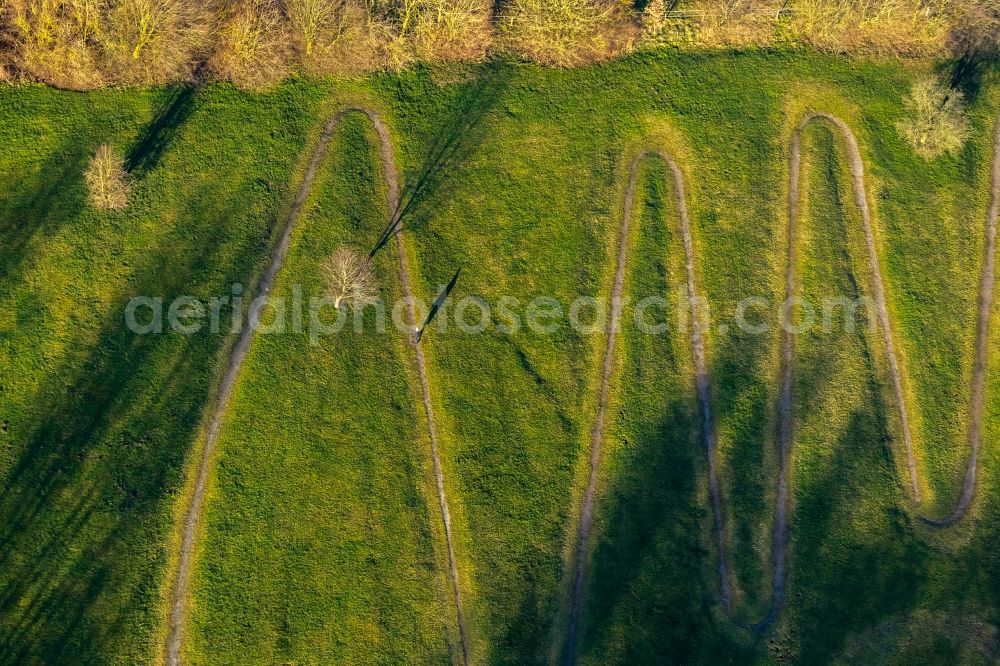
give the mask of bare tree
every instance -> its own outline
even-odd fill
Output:
[[[325,278],[327,294],[334,299],[334,305],[338,310],[342,304],[348,304],[355,308],[359,308],[374,302],[377,298],[379,286],[368,259],[349,247],[341,246],[323,262],[321,269]]]
[[[127,174],[124,168],[122,158],[109,144],[102,144],[93,157],[85,174],[85,179],[88,186],[91,204],[102,209],[122,210],[127,206],[127,200],[130,187]]]
[[[432,60],[480,60],[485,57],[492,41],[491,9],[492,3],[481,0],[420,0],[420,10],[412,32],[418,58]]]
[[[72,20],[75,31],[84,42],[88,42],[99,35],[103,23],[102,16],[105,0],[64,0],[64,10]]]
[[[284,0],[284,10],[290,25],[294,42],[302,55],[308,58],[316,57],[328,42],[333,41],[343,28],[341,24],[341,13],[342,3],[337,0]]]
[[[224,7],[215,31],[215,47],[208,61],[209,70],[217,77],[244,87],[260,89],[273,85],[283,79],[288,73],[288,55],[286,26],[278,8],[272,0],[234,0]]]
[[[213,7],[194,0],[115,0],[110,3],[105,20],[107,27],[102,32],[101,41],[110,76],[120,83],[133,84],[152,84],[189,77],[197,59],[197,55],[205,46]]]
[[[995,54],[1000,46],[1000,0],[968,0],[948,5],[951,29],[949,36],[949,45],[953,54],[963,60],[974,60]]]

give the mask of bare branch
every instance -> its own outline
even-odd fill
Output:
[[[91,205],[101,209],[120,210],[126,208],[130,185],[121,155],[107,144],[102,144],[90,162],[85,177],[89,192]]]
[[[355,308],[360,308],[377,300],[379,288],[378,282],[366,257],[346,246],[340,246],[323,263],[321,268],[326,284],[327,295],[334,299],[334,306],[339,309],[343,303]]]

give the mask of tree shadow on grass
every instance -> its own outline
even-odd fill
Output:
[[[870,494],[871,466],[883,469],[883,479],[893,486],[894,467],[884,441],[874,448],[867,436],[877,415],[854,413],[841,433],[821,480],[795,492],[792,522],[789,599],[774,632],[742,635],[720,612],[714,564],[718,556],[704,531],[711,520],[698,487],[705,474],[704,453],[689,403],[680,398],[672,400],[663,421],[644,438],[626,446],[633,453],[602,498],[605,529],[592,554],[582,658],[592,663],[677,664],[745,663],[768,652],[779,661],[797,653],[797,663],[829,664],[852,631],[867,628],[893,614],[914,608],[925,575],[926,547],[913,538],[910,520],[895,504],[885,505],[878,535],[859,533],[856,538],[835,530],[854,509],[853,502]],[[771,520],[760,528],[771,531]]]
[[[27,176],[35,185],[26,187],[14,185],[10,190],[16,192],[27,192],[21,196],[7,200],[0,210],[0,245],[3,249],[0,259],[0,286],[15,276],[28,254],[31,243],[37,237],[51,237],[64,225],[76,219],[85,205],[85,191],[83,177],[87,156],[76,143],[69,139],[60,144],[55,153],[55,157],[45,162],[39,173]]]
[[[400,197],[399,209],[392,217],[390,227],[394,224],[405,230],[417,230],[425,227],[461,180],[463,167],[480,146],[489,128],[484,121],[502,97],[512,74],[510,66],[501,60],[480,66],[474,83],[459,87],[454,98],[447,106],[447,116],[436,126],[424,152],[414,167],[405,169]],[[383,239],[388,237],[388,229],[383,234]]]
[[[802,437],[808,423],[813,433],[837,419],[826,411],[841,393],[840,348],[857,349],[861,356],[858,365],[864,372],[858,405],[845,412],[840,429],[820,439],[827,447],[809,453],[809,469],[802,468],[802,456],[792,470],[793,493],[791,521],[790,574],[785,609],[766,647],[774,659],[813,664],[831,663],[852,631],[869,627],[898,608],[912,607],[924,578],[925,548],[913,537],[912,519],[905,514],[889,425],[889,416],[898,406],[884,401],[890,378],[879,376],[875,355],[885,350],[871,347],[882,339],[872,313],[861,311],[858,328],[798,335],[795,342],[794,448],[810,446]],[[842,158],[828,127],[817,137],[820,154],[829,158],[816,166],[816,178],[822,173],[832,209],[812,231],[812,242],[799,250],[799,261],[804,271],[810,246],[832,268],[821,289],[835,289],[855,302],[870,293],[860,285],[854,267],[867,265],[860,234],[860,221],[843,168]],[[857,529],[860,514],[865,516],[865,530]]]
[[[675,326],[678,304],[673,302],[661,321],[668,329],[656,338],[635,331],[627,311],[622,322],[623,335],[617,353],[623,356],[624,367],[612,386],[619,397],[610,403],[606,429],[602,467],[605,487],[600,488],[595,509],[595,536],[589,561],[579,653],[581,663],[719,663],[753,654],[717,625],[718,582],[714,572],[718,554],[709,548],[710,513],[704,501],[705,455],[693,376],[685,368],[691,353],[687,331]],[[676,196],[663,161],[650,157],[637,194],[636,224],[629,270],[632,300],[669,292],[685,269],[670,258],[681,254],[677,225]],[[769,338],[756,337],[728,343],[713,356],[712,382],[723,376],[733,383],[725,394],[714,393],[716,414],[721,424],[739,404],[746,405],[746,392],[754,390],[744,377],[758,371],[769,355]],[[767,432],[754,432],[752,439],[733,447],[733,457],[767,439]],[[754,466],[762,464],[760,451],[751,451]],[[725,477],[726,496],[734,480]],[[644,201],[644,209],[639,214],[638,201]]]
[[[617,443],[617,472],[602,492],[596,512],[603,519],[592,551],[580,657],[586,663],[658,664],[745,663],[758,653],[758,641],[745,642],[734,623],[724,617],[719,601],[718,556],[711,536],[712,520],[707,500],[707,468],[694,380],[674,362],[674,371],[686,375],[680,379],[664,377],[663,385],[673,393],[661,398],[665,405],[660,419],[648,422],[634,440]],[[741,377],[766,363],[767,337],[714,349],[710,370],[717,427],[740,404],[745,409],[747,382],[739,379],[726,400],[716,400],[719,377]],[[747,440],[733,446],[725,469],[745,465],[744,474],[765,485],[774,481],[748,471],[761,468],[764,453],[757,448],[773,446],[774,436],[764,425]],[[738,551],[749,549],[748,540],[735,528],[728,555],[731,581],[740,573],[756,585],[754,590],[742,590],[751,600],[770,589],[770,561],[762,563],[768,569],[739,571]],[[736,514],[745,508],[726,502],[722,510],[727,526],[737,518],[751,530],[763,524],[769,531],[774,507],[765,504],[768,493],[759,493],[762,518]],[[724,499],[733,497],[734,477],[720,477]],[[685,336],[673,331],[667,333],[684,338],[675,349],[688,356],[690,345]],[[644,361],[633,357],[625,367],[639,368]],[[638,407],[625,403],[618,410],[634,412]],[[630,401],[642,400],[641,396],[632,395]]]
[[[155,168],[180,128],[187,120],[194,109],[195,85],[180,85],[168,89],[160,104],[160,109],[152,120],[145,128],[125,156],[125,169],[136,176],[142,176]]]
[[[214,367],[226,338],[206,332],[188,337],[173,333],[139,336],[127,329],[121,312],[131,294],[180,294],[202,275],[217,268],[222,244],[216,236],[226,233],[229,218],[243,210],[239,191],[207,213],[190,214],[203,241],[195,251],[178,254],[179,234],[191,234],[191,228],[171,233],[158,248],[151,248],[135,279],[114,298],[95,342],[81,363],[69,363],[48,376],[48,383],[38,393],[39,425],[29,432],[13,434],[24,445],[0,495],[0,617],[0,664],[43,663],[100,663],[127,654],[140,663],[151,656],[122,651],[148,646],[155,632],[160,579],[167,555],[161,546],[170,520],[170,502],[181,482],[181,464],[200,421]],[[248,239],[240,244],[232,265],[240,268],[257,264],[259,244]]]
[[[604,505],[598,511],[607,517],[591,558],[581,657],[585,663],[657,664],[720,663],[740,651],[713,624],[717,582],[705,576],[717,555],[705,549],[706,538],[702,533],[707,513],[699,498],[698,485],[704,468],[700,440],[693,432],[689,401],[679,398],[672,400],[662,421],[640,439],[626,443],[631,455],[602,499]]]
[[[597,510],[603,526],[592,553],[581,658],[594,663],[743,663],[766,656],[781,662],[800,651],[803,663],[829,663],[852,629],[914,605],[923,576],[924,547],[911,538],[909,520],[897,506],[898,493],[890,492],[888,503],[876,493],[868,501],[885,503],[879,533],[859,536],[841,531],[832,546],[840,551],[832,558],[830,534],[855,508],[854,501],[871,494],[872,469],[881,470],[882,487],[897,488],[876,377],[871,373],[865,391],[874,396],[863,414],[854,412],[837,438],[835,455],[827,461],[820,481],[793,491],[790,600],[773,631],[751,635],[724,618],[718,599],[719,582],[714,567],[719,554],[710,545],[710,517],[704,502],[705,459],[692,380],[668,401],[662,420],[643,432],[639,440],[619,445],[619,468],[600,497]],[[735,345],[731,339],[713,349],[711,375],[718,424],[740,403],[748,373],[759,373],[773,340],[760,337]],[[795,420],[824,418],[818,399],[837,367],[831,355],[797,348]],[[761,492],[755,515],[730,501],[723,510],[728,524],[738,518],[750,535],[735,530],[730,556],[731,575],[735,578],[741,565],[734,553],[753,536],[764,532],[769,543],[773,524],[773,493]],[[724,468],[761,469],[764,446],[775,446],[773,427],[765,414],[760,428],[734,447]],[[764,571],[743,572],[769,600],[771,561]],[[720,382],[733,384],[727,400],[718,400]],[[734,496],[733,479],[722,477],[725,498]],[[865,367],[874,368],[869,348],[863,345]],[[634,358],[625,363],[632,373],[643,363]],[[846,236],[842,218],[831,233]],[[856,297],[858,288],[849,273],[850,286]],[[770,476],[756,483],[774,484]],[[801,335],[797,347],[809,343]]]
[[[31,179],[33,186],[12,186],[9,191],[26,193],[7,201],[0,211],[0,246],[4,247],[0,260],[0,286],[22,266],[33,239],[40,236],[52,236],[64,225],[75,221],[88,203],[84,173],[91,154],[86,146],[80,144],[78,133],[87,128],[79,127],[51,151],[53,157],[43,164],[39,173],[21,177]],[[167,91],[157,115],[145,128],[126,156],[126,168],[136,176],[140,177],[155,167],[184,122],[188,119],[194,107],[193,102],[195,88],[191,86],[178,86]]]
[[[833,455],[825,463],[825,471],[807,488],[799,488],[794,512],[790,592],[783,624],[796,645],[797,663],[830,664],[852,632],[873,627],[884,618],[914,607],[926,578],[927,549],[913,534],[911,520],[895,502],[882,502],[871,482],[881,476],[882,486],[897,487],[894,465],[884,439],[875,447],[868,436],[879,420],[877,409],[853,412],[837,438]],[[870,530],[857,530],[852,525],[859,510],[865,512]]]

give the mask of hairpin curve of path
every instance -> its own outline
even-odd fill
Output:
[[[702,324],[699,312],[693,251],[683,174],[675,161],[662,151],[650,150],[639,154],[631,163],[625,197],[602,378],[598,398],[598,409],[591,440],[589,475],[580,513],[575,552],[575,568],[565,652],[567,665],[575,663],[590,534],[592,527],[597,480],[616,334],[619,326],[629,227],[639,165],[646,157],[657,156],[667,164],[674,181],[685,260],[692,323],[690,341],[695,368],[695,386],[701,415],[702,437],[706,454],[721,606],[731,616],[732,598],[717,459],[718,439],[711,406],[710,387],[705,359]],[[793,132],[791,147],[787,259],[785,281],[786,299],[795,296],[795,230],[798,218],[802,131],[814,121],[827,121],[840,131],[846,143],[855,202],[861,213],[874,298],[903,432],[908,475],[915,502],[921,503],[917,469],[902,383],[887,307],[865,186],[863,164],[857,140],[846,123],[831,113],[815,112],[807,114]],[[920,520],[933,527],[947,527],[958,523],[967,513],[975,494],[982,419],[987,349],[994,290],[997,219],[1000,208],[1000,118],[995,129],[990,205],[985,227],[986,245],[979,293],[975,366],[972,375],[968,437],[969,451],[960,498],[954,510],[943,519],[920,515]],[[789,518],[790,488],[788,476],[793,438],[794,335],[786,329],[782,338],[780,370],[781,379],[776,442],[779,459],[778,487],[774,514],[772,557],[773,570],[771,604],[766,616],[753,629],[764,629],[774,621],[783,606],[788,569]]]
[[[410,276],[398,222],[400,211],[399,179],[389,131],[378,114],[368,108],[352,107],[337,111],[327,122],[309,159],[301,185],[294,200],[279,240],[272,253],[271,261],[260,280],[257,291],[261,297],[267,295],[288,251],[291,235],[304,204],[310,194],[317,169],[327,154],[328,145],[335,129],[348,113],[361,113],[372,123],[378,137],[383,178],[387,188],[387,202],[391,217],[388,227],[395,238],[399,257],[398,273],[403,293],[408,302],[407,315],[411,329],[415,329],[416,321]],[[252,327],[244,326],[234,347],[225,373],[221,380],[213,414],[205,436],[191,500],[184,518],[177,574],[174,582],[168,628],[166,663],[170,666],[179,666],[181,641],[186,609],[186,597],[191,574],[193,547],[204,498],[210,464],[235,383],[252,339]],[[449,571],[455,601],[463,664],[469,664],[469,649],[452,534],[452,529],[438,447],[438,442],[425,358],[419,342],[411,335],[431,449],[432,466],[447,548]],[[249,322],[259,317],[263,302],[254,298],[249,314]]]

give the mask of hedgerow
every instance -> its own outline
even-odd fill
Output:
[[[908,57],[951,56],[968,61],[996,52],[1000,38],[1000,0],[635,0],[488,0],[8,0],[0,5],[0,81],[15,78],[40,81],[62,88],[84,90],[110,85],[144,85],[209,78],[231,81],[242,87],[263,89],[296,72],[318,75],[334,73],[402,69],[416,62],[477,61],[500,52],[552,66],[573,66],[601,60],[635,49],[649,49],[664,45],[705,48],[739,48],[751,46],[805,47],[827,52]]]

